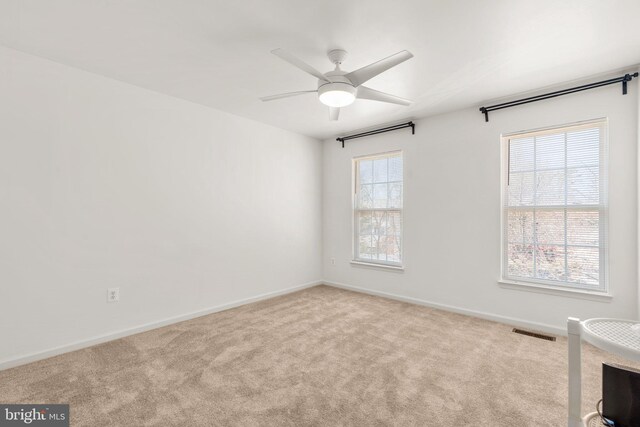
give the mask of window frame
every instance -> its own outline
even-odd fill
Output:
[[[609,268],[609,199],[609,158],[609,125],[608,118],[604,117],[589,120],[569,123],[530,130],[522,130],[501,135],[500,214],[500,276],[499,283],[513,288],[538,288],[544,291],[548,291],[552,294],[564,293],[575,294],[585,294],[599,296],[610,297]],[[599,212],[599,288],[587,285],[573,284],[569,282],[557,281],[508,275],[508,247],[507,234],[509,208],[506,204],[508,195],[508,183],[510,168],[509,140],[514,139],[563,133],[600,126],[601,132],[599,151],[599,189],[600,203],[595,206]],[[585,209],[580,205],[576,205],[574,210]],[[538,207],[532,204],[532,208]],[[593,209],[595,205],[589,205]]]
[[[397,270],[404,270],[404,205],[405,179],[404,154],[402,149],[353,157],[351,174],[352,180],[351,190],[352,204],[351,214],[352,220],[352,257],[351,264],[383,268]],[[358,162],[364,160],[372,160],[391,157],[399,155],[402,163],[402,187],[401,208],[380,208],[358,209],[357,203],[358,199],[359,173]],[[400,262],[385,261],[360,258],[358,248],[359,243],[358,214],[359,211],[377,211],[388,212],[390,211],[399,212],[400,216]]]

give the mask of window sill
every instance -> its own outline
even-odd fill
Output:
[[[349,262],[356,267],[366,267],[377,268],[385,270],[389,270],[394,271],[401,272],[405,271],[403,266],[396,266],[383,264],[373,263],[353,260]]]
[[[507,289],[561,296],[610,303],[613,297],[614,296],[607,292],[600,292],[584,290],[555,287],[546,285],[526,282],[522,282],[500,279],[498,283],[500,287]]]

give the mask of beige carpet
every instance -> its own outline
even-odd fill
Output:
[[[211,426],[293,426],[380,425],[415,426],[566,426],[566,339],[551,342],[512,333],[509,326],[460,315],[323,286],[318,287],[188,321],[9,370],[0,372],[0,402],[70,403],[72,426]],[[587,345],[584,352],[584,411],[591,411],[600,394],[600,361],[613,359]]]

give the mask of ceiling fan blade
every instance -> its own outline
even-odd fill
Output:
[[[339,117],[340,109],[341,108],[333,107],[329,107],[329,112],[330,120],[333,121],[337,121]]]
[[[391,103],[408,106],[411,105],[411,101],[406,99],[372,89],[364,86],[358,87],[357,96],[358,99],[365,99],[384,102]]]
[[[331,82],[323,74],[314,68],[290,53],[284,50],[279,48],[272,51],[271,52],[285,61],[306,72],[316,77],[317,78],[327,82]]]
[[[352,82],[352,84],[357,87],[364,83],[370,79],[395,66],[413,57],[413,54],[405,50],[402,51],[381,60],[344,75]]]
[[[318,91],[316,90],[310,90],[306,91],[301,91],[285,93],[258,98],[263,101],[270,101],[284,98],[296,96],[308,93],[315,93]]]

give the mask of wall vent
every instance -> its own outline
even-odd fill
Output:
[[[539,333],[524,330],[516,328],[515,327],[512,331],[512,332],[520,334],[537,338],[550,341],[556,341],[556,337]]]

